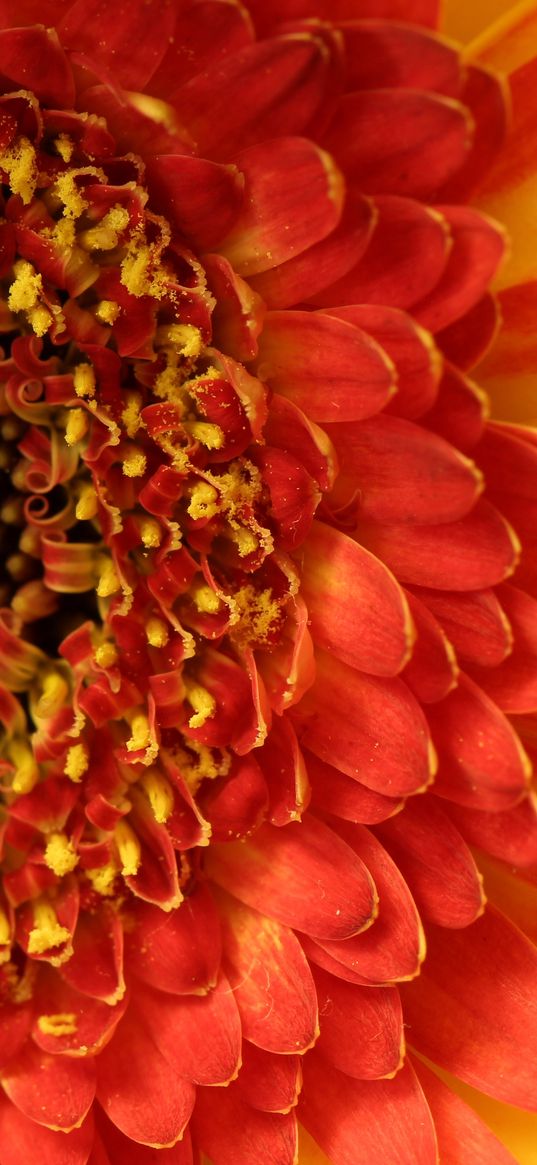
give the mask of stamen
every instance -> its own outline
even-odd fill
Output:
[[[202,686],[186,679],[185,686],[188,700],[194,709],[194,713],[189,719],[188,723],[190,728],[197,728],[202,726],[214,713],[216,709],[216,702],[213,696]]]
[[[151,741],[150,725],[147,716],[143,713],[136,713],[132,718],[130,722],[131,732],[131,736],[126,744],[128,751],[134,751],[145,750],[149,745]]]
[[[220,610],[221,604],[219,597],[211,587],[206,584],[201,584],[191,588],[191,596],[198,610],[202,613],[207,613],[211,614],[216,613]]]
[[[163,824],[167,821],[174,809],[174,796],[172,787],[167,779],[155,769],[150,769],[144,775],[141,781],[142,786],[147,795],[157,823]]]
[[[88,415],[84,409],[77,408],[69,411],[66,424],[65,439],[66,443],[71,447],[81,441],[88,431],[89,425]]]
[[[104,324],[113,325],[121,312],[120,306],[115,302],[111,300],[101,300],[95,309],[95,313],[98,319]]]
[[[121,871],[124,877],[135,876],[141,864],[142,855],[140,843],[134,831],[126,821],[122,819],[116,824],[114,836],[121,864]]]
[[[126,477],[141,477],[145,472],[147,464],[147,458],[145,452],[135,448],[124,456],[122,466],[122,470]]]
[[[15,739],[10,742],[7,755],[14,764],[16,769],[12,784],[12,790],[17,794],[22,795],[31,792],[39,780],[39,770],[32,750],[24,742]]]
[[[167,644],[169,636],[168,628],[165,622],[155,617],[149,619],[146,628],[146,637],[150,646],[157,648],[163,648]]]
[[[105,642],[97,647],[94,654],[95,660],[100,667],[107,668],[112,666],[118,661],[118,653],[114,644],[110,642]]]
[[[71,936],[70,931],[59,923],[57,916],[50,902],[46,898],[34,903],[34,926],[29,935],[28,942],[28,954],[42,954],[49,950],[70,940]]]
[[[98,501],[97,494],[93,486],[88,484],[84,486],[75,509],[76,518],[81,521],[94,519],[98,512]]]
[[[78,863],[79,859],[75,851],[72,843],[65,833],[59,832],[55,832],[49,836],[44,855],[46,864],[57,876],[62,877],[73,870]]]
[[[40,1031],[45,1035],[60,1037],[70,1035],[75,1033],[77,1029],[77,1018],[75,1013],[58,1013],[49,1015],[45,1014],[40,1015],[37,1020],[37,1025]]]
[[[162,531],[160,525],[157,520],[150,518],[145,520],[141,523],[140,530],[140,534],[143,545],[149,549],[159,547],[162,537]]]
[[[35,715],[40,719],[47,719],[54,715],[64,704],[69,692],[69,686],[59,672],[50,672],[42,679],[42,693],[37,702],[35,709]]]
[[[105,560],[101,572],[96,590],[99,597],[104,598],[108,597],[116,593],[120,589],[121,585],[115,566],[111,560]]]
[[[201,481],[192,487],[190,503],[188,507],[188,512],[191,517],[196,520],[202,518],[209,518],[215,515],[218,511],[218,492],[209,482]]]
[[[82,742],[72,746],[68,749],[64,772],[69,779],[75,783],[80,782],[89,765],[89,758],[87,750]]]
[[[92,365],[88,363],[83,363],[76,366],[73,371],[73,380],[76,395],[80,397],[93,397],[95,393],[96,383],[95,374]]]

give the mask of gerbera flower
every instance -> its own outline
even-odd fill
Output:
[[[525,898],[511,911],[513,867],[527,869],[527,894],[534,896],[537,830],[530,785],[537,704],[537,618],[534,504],[537,456],[533,433],[487,420],[486,398],[467,372],[486,355],[498,325],[490,286],[506,251],[503,227],[467,201],[493,166],[506,127],[506,91],[496,75],[432,32],[438,14],[432,0],[273,0],[179,0],[107,5],[100,0],[0,2],[3,362],[0,368],[3,574],[0,625],[2,788],[0,1135],[2,1165],[38,1158],[48,1165],[291,1164],[297,1160],[297,1116],[305,1130],[300,1160],[347,1165],[400,1165],[514,1160],[459,1092],[458,1080],[508,1104],[535,1110],[537,951]]]

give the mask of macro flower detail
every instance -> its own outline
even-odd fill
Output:
[[[494,163],[508,125],[505,87],[490,68],[464,61],[453,44],[436,34],[436,5],[428,0],[273,0],[140,0],[107,6],[100,0],[1,0],[0,26],[0,318],[4,354],[0,366],[0,774],[2,783],[0,913],[0,1160],[10,1165],[38,1156],[46,1165],[255,1164],[454,1165],[515,1160],[460,1093],[456,1082],[535,1112],[537,952],[530,912],[513,903],[514,867],[527,869],[527,894],[534,895],[537,825],[530,787],[535,744],[537,617],[534,505],[537,458],[533,431],[489,420],[486,395],[468,373],[491,352],[500,319],[490,286],[505,256],[507,237],[499,222],[469,202]]]

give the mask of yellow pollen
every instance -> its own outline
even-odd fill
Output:
[[[43,305],[38,305],[28,311],[28,319],[35,333],[39,337],[45,335],[52,323],[52,316],[48,309]]]
[[[162,531],[160,525],[157,520],[149,518],[142,521],[140,528],[140,534],[143,545],[149,549],[158,547],[162,539]]]
[[[98,511],[98,501],[95,489],[90,485],[85,485],[77,503],[75,511],[76,517],[79,521],[91,520],[95,517]]]
[[[7,173],[12,191],[20,196],[24,205],[28,205],[33,197],[38,178],[38,172],[35,149],[27,137],[22,136],[12,143],[0,154],[0,168]]]
[[[63,204],[65,217],[75,219],[79,218],[88,207],[88,203],[84,198],[76,182],[72,170],[62,174],[56,179],[55,186],[55,192]]]
[[[75,367],[73,373],[73,380],[76,395],[80,397],[93,397],[95,393],[96,382],[93,367],[88,363],[82,363]]]
[[[28,954],[42,954],[51,949],[68,941],[71,937],[70,931],[65,927],[61,926],[51,903],[46,900],[42,900],[34,903],[34,926],[29,935],[28,942]]]
[[[206,584],[201,584],[191,590],[193,600],[198,610],[202,613],[208,613],[210,614],[217,613],[220,609],[221,604],[218,595]]]
[[[42,293],[42,278],[29,261],[20,259],[14,263],[13,270],[16,277],[9,290],[8,305],[11,311],[16,312],[23,311],[27,312],[37,304]]]
[[[137,231],[128,244],[126,254],[121,264],[121,282],[133,296],[140,297],[149,295],[160,300],[166,293],[166,275],[155,262],[155,253],[148,244],[142,232]]]
[[[207,518],[214,516],[218,511],[218,494],[216,489],[206,481],[200,481],[192,488],[191,495],[191,499],[188,508],[189,515],[194,519]]]
[[[58,1013],[49,1015],[45,1014],[40,1015],[37,1020],[37,1025],[42,1034],[57,1037],[67,1036],[75,1033],[77,1029],[77,1019],[75,1013]]]
[[[0,908],[0,947],[10,945],[11,941],[11,929],[8,917],[2,908]],[[0,956],[0,962],[1,960],[1,954]]]
[[[109,597],[119,590],[121,584],[114,565],[111,560],[104,562],[97,586],[97,595],[102,598]]]
[[[98,646],[95,651],[94,656],[95,660],[99,666],[106,668],[114,665],[118,659],[118,653],[114,644],[110,642],[105,642]]]
[[[127,742],[126,746],[129,751],[136,751],[145,749],[149,746],[151,739],[149,722],[147,716],[143,713],[137,713],[132,718],[130,723],[131,731],[131,736]]]
[[[220,449],[223,445],[225,440],[223,431],[218,425],[205,422],[193,422],[195,423],[185,424],[185,427],[195,439],[209,449]]]
[[[197,728],[202,726],[214,713],[216,709],[216,702],[213,696],[202,686],[187,680],[185,684],[188,701],[194,709],[194,713],[189,719],[188,723],[190,728]]]
[[[8,749],[8,756],[15,766],[15,773],[12,783],[12,789],[15,794],[22,795],[28,793],[34,788],[39,778],[39,770],[32,750],[23,742],[19,740],[12,740]]]
[[[98,319],[104,324],[113,325],[120,314],[121,308],[117,303],[111,300],[101,300],[97,306],[95,313]]]
[[[142,399],[139,393],[129,393],[126,399],[126,403],[121,415],[122,420],[128,436],[132,439],[136,434],[142,423],[140,414],[142,403]]]
[[[69,411],[67,419],[65,435],[65,441],[69,446],[73,446],[83,439],[87,432],[89,427],[89,420],[87,414],[83,408],[76,408]]]
[[[71,138],[65,133],[60,133],[54,141],[54,144],[58,153],[64,162],[68,164],[71,159],[74,149],[74,144]]]
[[[149,769],[140,782],[147,795],[157,823],[162,824],[166,822],[173,812],[174,806],[174,796],[172,788],[168,780],[155,769]]]
[[[89,757],[85,745],[81,743],[72,746],[68,749],[64,771],[65,775],[75,783],[80,782],[89,765]]]
[[[62,877],[73,870],[78,863],[78,856],[73,847],[71,840],[62,832],[54,832],[48,839],[44,855],[46,864],[57,876]]]
[[[108,897],[112,895],[114,891],[114,885],[118,870],[117,866],[111,861],[100,867],[85,870],[86,875],[97,893],[104,897]]]
[[[124,475],[130,477],[141,477],[145,472],[147,464],[147,456],[140,450],[135,449],[126,454],[123,459],[122,470]]]
[[[236,542],[240,556],[244,557],[252,553],[258,548],[259,544],[258,540],[251,531],[243,527],[239,527],[233,530],[233,540]]]
[[[69,691],[68,685],[63,677],[57,672],[52,672],[45,676],[42,682],[42,693],[35,707],[35,713],[38,719],[49,718],[59,711],[64,704]]]
[[[136,875],[141,863],[141,845],[134,831],[125,820],[122,819],[116,824],[114,836],[121,864],[121,871],[124,877]]]
[[[155,617],[149,619],[146,628],[146,635],[149,645],[156,648],[163,648],[167,644],[169,636],[168,632],[168,628],[165,622]]]

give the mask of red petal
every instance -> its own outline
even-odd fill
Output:
[[[449,251],[450,238],[448,225],[438,212],[410,199],[390,196],[378,196],[374,204],[379,216],[370,242],[364,254],[355,267],[335,283],[315,297],[317,303],[325,305],[344,303],[386,305],[402,309],[409,308],[434,288],[444,271]]]
[[[316,966],[313,971],[319,1003],[320,1036],[316,1046],[332,1065],[347,1075],[361,1080],[372,1080],[392,1075],[400,1068],[404,1054],[403,1016],[398,990],[394,987],[362,987],[345,983]]]
[[[397,368],[397,393],[388,403],[385,411],[413,420],[434,404],[442,368],[440,357],[429,334],[419,327],[411,317],[398,309],[366,304],[327,309],[331,315],[353,324],[372,336],[381,345]]]
[[[289,1111],[296,1103],[302,1082],[301,1059],[298,1055],[277,1055],[259,1048],[245,1040],[243,1047],[243,1062],[237,1082],[237,1088],[246,1103],[262,1111],[283,1113]]]
[[[247,11],[230,0],[196,0],[182,12],[183,5],[176,5],[177,11],[174,36],[160,65],[151,81],[151,93],[169,102],[179,87],[202,70],[209,67],[215,68],[220,60],[250,44],[253,38],[253,32]]]
[[[394,370],[379,346],[362,331],[350,324],[319,313],[295,311],[291,312],[269,312],[265,318],[259,344],[258,374],[275,391],[289,398],[313,420],[318,422],[360,420],[377,412],[385,405],[395,390]],[[318,360],[322,350],[322,361]]]
[[[204,996],[179,996],[144,988],[137,988],[134,1004],[148,1025],[154,1042],[167,1062],[171,1075],[185,1078],[204,1085],[226,1084],[237,1075],[241,1056],[241,1026],[237,1004],[228,980],[220,974],[217,985]]]
[[[224,1090],[199,1089],[193,1120],[196,1141],[210,1157],[214,1165],[252,1165],[253,1161],[269,1162],[273,1165],[294,1165],[297,1158],[297,1140],[296,1117],[292,1114],[284,1115],[260,1112],[244,1103],[237,1085]]]
[[[442,1165],[466,1165],[470,1159],[473,1165],[516,1165],[515,1159],[498,1140],[473,1109],[445,1084],[419,1060],[412,1058],[412,1063],[426,1097],[428,1105],[432,1114],[441,1157]]]
[[[392,1080],[368,1081],[352,1080],[328,1064],[319,1054],[314,1053],[308,1057],[304,1066],[305,1090],[299,1104],[300,1119],[334,1165],[396,1165],[436,1165],[438,1159],[433,1120],[417,1080],[408,1062]]]
[[[434,91],[450,96],[457,96],[461,88],[461,68],[458,55],[453,47],[436,36],[408,26],[377,19],[347,23],[342,30],[346,52],[347,75],[346,82],[349,89],[377,88],[379,84],[388,88],[408,88]],[[408,19],[405,11],[403,19]]]
[[[261,331],[266,307],[258,294],[251,289],[248,283],[236,274],[226,259],[219,255],[204,255],[204,266],[208,278],[209,288],[213,293],[216,303],[212,317],[214,345],[228,353],[237,361],[249,362],[258,354],[257,338]]]
[[[34,998],[35,1020],[32,1031],[32,1039],[45,1053],[86,1056],[97,1053],[111,1037],[125,1010],[126,999],[112,1006],[99,1000],[92,999],[76,991],[61,979],[53,969],[43,968],[40,973]],[[72,1025],[67,1024],[67,1030],[63,1035],[61,1021],[58,1028],[54,1022],[54,1017],[66,1015],[72,1020]]]
[[[289,134],[300,134],[308,125],[322,103],[329,66],[323,42],[312,37],[299,36],[272,39],[249,46],[221,62],[216,70],[211,65],[177,90],[174,99],[180,121],[196,141],[198,152],[219,160],[228,158],[237,150],[269,138],[280,132],[283,124]],[[218,91],[218,103],[213,99]]]
[[[453,522],[467,514],[483,487],[482,476],[471,462],[441,438],[404,419],[382,415],[364,421],[330,425],[327,431],[335,446],[340,466],[340,473],[335,490],[335,497],[347,496],[357,489],[359,493],[358,515],[384,522],[403,522],[423,524]]]
[[[81,913],[74,936],[74,955],[61,967],[61,975],[71,986],[83,993],[111,1004],[122,998],[125,990],[123,975],[123,928],[116,912],[103,903],[96,914]]]
[[[73,52],[85,54],[91,63],[108,72],[126,89],[143,90],[163,57],[174,30],[174,5],[160,0],[130,0],[115,4],[113,22],[109,19],[110,11],[106,0],[76,0],[58,26],[62,43]]]
[[[28,89],[35,94],[39,101],[54,108],[73,107],[75,98],[75,91],[71,68],[55,32],[38,24],[35,28],[5,27],[0,30],[0,52],[2,76],[17,89]],[[38,20],[44,19],[41,11]]]
[[[435,338],[438,345],[449,361],[465,371],[470,369],[482,360],[496,341],[502,322],[497,301],[488,291],[471,309],[451,324],[437,332]]]
[[[273,725],[262,748],[259,752],[259,763],[265,775],[270,797],[269,819],[274,825],[282,826],[300,818],[309,801],[309,785],[304,762],[293,727],[287,717],[279,716],[274,718]]]
[[[445,812],[432,796],[424,799],[410,799],[402,812],[378,827],[378,835],[392,856],[406,881],[423,918],[441,926],[458,928],[469,925],[481,914],[484,901],[478,869],[469,849]]]
[[[428,708],[428,718],[439,755],[439,769],[435,785],[435,792],[458,803],[481,809],[505,809],[515,804],[525,792],[531,773],[531,764],[514,730],[507,719],[490,699],[472,680],[461,674],[458,687],[441,702]]]
[[[197,802],[201,812],[211,826],[211,842],[226,842],[249,836],[266,816],[269,795],[268,786],[261,769],[254,756],[250,755],[232,759],[229,775],[207,782],[205,787],[197,793]]]
[[[327,826],[308,815],[300,822],[281,830],[265,823],[248,842],[211,847],[207,863],[210,875],[217,883],[255,909],[265,911],[286,925],[298,927],[315,937],[342,938],[355,934],[368,924],[375,910],[375,892],[373,883],[365,866]]]
[[[0,1070],[22,1048],[25,1043],[31,1027],[33,1015],[33,1007],[28,1001],[14,1005],[10,1000],[0,1005]]]
[[[264,141],[236,155],[234,163],[244,182],[244,202],[231,234],[220,244],[219,250],[229,261],[238,275],[251,276],[275,267],[301,253],[330,234],[340,220],[343,198],[341,180],[329,156],[305,138],[280,137],[272,141]],[[308,216],[301,213],[306,197],[308,201]],[[294,228],[289,230],[290,221]]]
[[[270,1052],[290,1054],[303,1051],[311,1046],[317,1035],[317,999],[310,970],[300,944],[291,930],[251,909],[221,892],[218,897],[223,920],[225,953],[224,959],[240,1014],[244,1036],[258,1047]]]
[[[97,1146],[106,1145],[107,1157],[90,1157],[87,1165],[195,1165],[189,1131],[186,1129],[182,1139],[169,1149],[157,1149],[139,1144],[124,1135],[98,1109],[96,1116],[102,1142],[94,1141],[94,1154]]]
[[[147,178],[154,209],[167,217],[173,227],[195,247],[203,251],[212,247],[229,232],[243,202],[243,180],[236,167],[220,165],[204,159],[169,154],[148,158]]]
[[[486,397],[476,385],[453,368],[447,365],[439,387],[437,398],[433,406],[423,417],[421,423],[426,427],[438,433],[464,452],[471,451],[480,439],[484,430],[488,406]]]
[[[166,914],[160,908],[140,902],[135,904],[133,914],[134,928],[127,928],[125,939],[129,967],[146,983],[161,990],[180,994],[201,993],[214,985],[220,961],[221,947],[219,920],[210,893],[201,881],[181,904],[180,908]]]
[[[351,666],[378,675],[394,675],[401,670],[409,656],[414,632],[412,622],[403,592],[393,577],[380,562],[347,536],[331,527],[315,521],[302,548],[302,593],[307,605],[311,631],[315,642]],[[349,594],[353,594],[353,604],[349,603]]]
[[[0,1135],[3,1165],[21,1165],[21,1163],[35,1161],[36,1147],[39,1151],[39,1165],[86,1165],[93,1140],[93,1120],[87,1119],[81,1127],[67,1134],[63,1132],[53,1131],[36,1124],[34,1120],[25,1116],[4,1097],[0,1095]]]
[[[317,16],[336,21],[346,21],[366,17],[380,17],[426,25],[436,28],[438,24],[438,0],[273,0],[269,8],[264,0],[248,0],[248,7],[254,17],[256,25],[263,32],[282,21],[305,16]]]
[[[371,790],[351,777],[347,776],[305,750],[304,756],[311,785],[313,806],[349,821],[366,824],[375,824],[388,818],[401,807],[402,801]]]
[[[420,589],[417,593],[420,599],[431,611],[443,628],[459,657],[482,667],[494,669],[510,654],[512,647],[512,636],[509,624],[494,590],[485,590],[464,594],[434,591]]]
[[[509,154],[513,147],[514,127],[510,122],[519,120],[510,118],[510,95],[505,77],[465,61],[465,82],[461,98],[474,120],[475,128],[473,143],[465,164],[460,171],[442,192],[442,200],[466,202],[470,192],[481,185],[486,174],[487,183],[491,174],[493,184],[497,169],[505,160],[509,165]],[[509,134],[508,144],[504,140],[508,130]],[[501,189],[503,184],[499,183],[493,189]]]
[[[270,309],[288,308],[309,299],[316,303],[316,296],[350,270],[361,257],[368,244],[375,221],[375,213],[371,201],[354,192],[349,192],[339,226],[326,238],[298,256],[275,268],[253,277],[250,282],[255,291],[260,294]]]
[[[469,843],[482,849],[486,852],[515,866],[525,867],[537,864],[537,804],[534,795],[530,794],[513,807],[503,812],[484,812],[452,804],[448,805],[449,813]]]
[[[169,1063],[158,1050],[141,1014],[130,1010],[121,1022],[113,1039],[97,1059],[98,1082],[97,1093],[101,1105],[112,1122],[130,1139],[154,1147],[170,1146],[179,1139],[190,1117],[195,1099],[195,1087],[171,1071]]]
[[[522,552],[516,583],[533,591],[537,580],[537,450],[515,432],[511,433],[508,426],[490,423],[475,453],[479,466],[484,470],[487,482],[488,495],[494,503],[500,505],[502,512],[513,525],[522,543]]]
[[[52,1056],[38,1048],[29,1040],[24,1049],[2,1070],[1,1077],[2,1085],[12,1103],[27,1117],[54,1130],[70,1131],[82,1122],[91,1107],[95,1093],[95,1062],[91,1060],[74,1059],[70,1057]]]
[[[480,499],[470,513],[460,520],[437,525],[392,525],[370,522],[360,524],[359,536],[361,541],[388,566],[401,581],[422,586],[463,591],[486,588],[502,581],[512,573],[517,561],[519,546],[515,533],[497,510],[486,501]]]
[[[456,685],[458,670],[455,654],[440,626],[424,604],[408,592],[407,596],[412,619],[417,631],[417,639],[412,651],[412,655],[404,670],[403,677],[411,690],[421,703],[432,703],[444,698]]]
[[[471,143],[471,123],[463,106],[456,101],[419,91],[377,89],[346,95],[342,98],[335,118],[326,136],[326,144],[349,177],[356,180],[365,193],[398,195],[420,199],[431,198],[464,163]],[[438,140],[442,140],[442,150],[438,149]]]
[[[429,783],[434,760],[424,715],[404,684],[398,679],[382,679],[364,675],[324,652],[317,652],[317,677],[314,685],[292,713],[302,744],[319,757],[371,788],[391,797],[417,791]]]
[[[338,832],[367,865],[377,885],[379,896],[379,914],[371,928],[345,942],[320,942],[330,955],[373,983],[381,983],[412,978],[417,974],[425,952],[425,942],[420,920],[410,891],[397,867],[384,848],[366,827],[340,822]]]
[[[451,228],[452,244],[444,274],[432,292],[412,309],[418,323],[434,332],[439,331],[458,319],[477,304],[486,291],[504,255],[507,237],[499,224],[468,207],[453,207],[443,206],[438,208]]]
[[[495,668],[474,666],[471,670],[471,675],[503,711],[509,713],[525,713],[537,710],[537,601],[514,586],[503,585],[497,592],[514,637],[512,653]]]
[[[373,987],[370,981],[342,964],[325,949],[308,936],[300,934],[300,942],[310,964],[320,967],[343,981],[361,986]]]
[[[405,1015],[409,1021],[408,1038],[424,1054],[462,1079],[497,1099],[534,1111],[537,1107],[534,1067],[537,1054],[537,950],[503,915],[489,907],[483,916],[469,928],[446,931],[430,926],[428,933],[428,956],[418,983],[405,986],[402,990]]]

